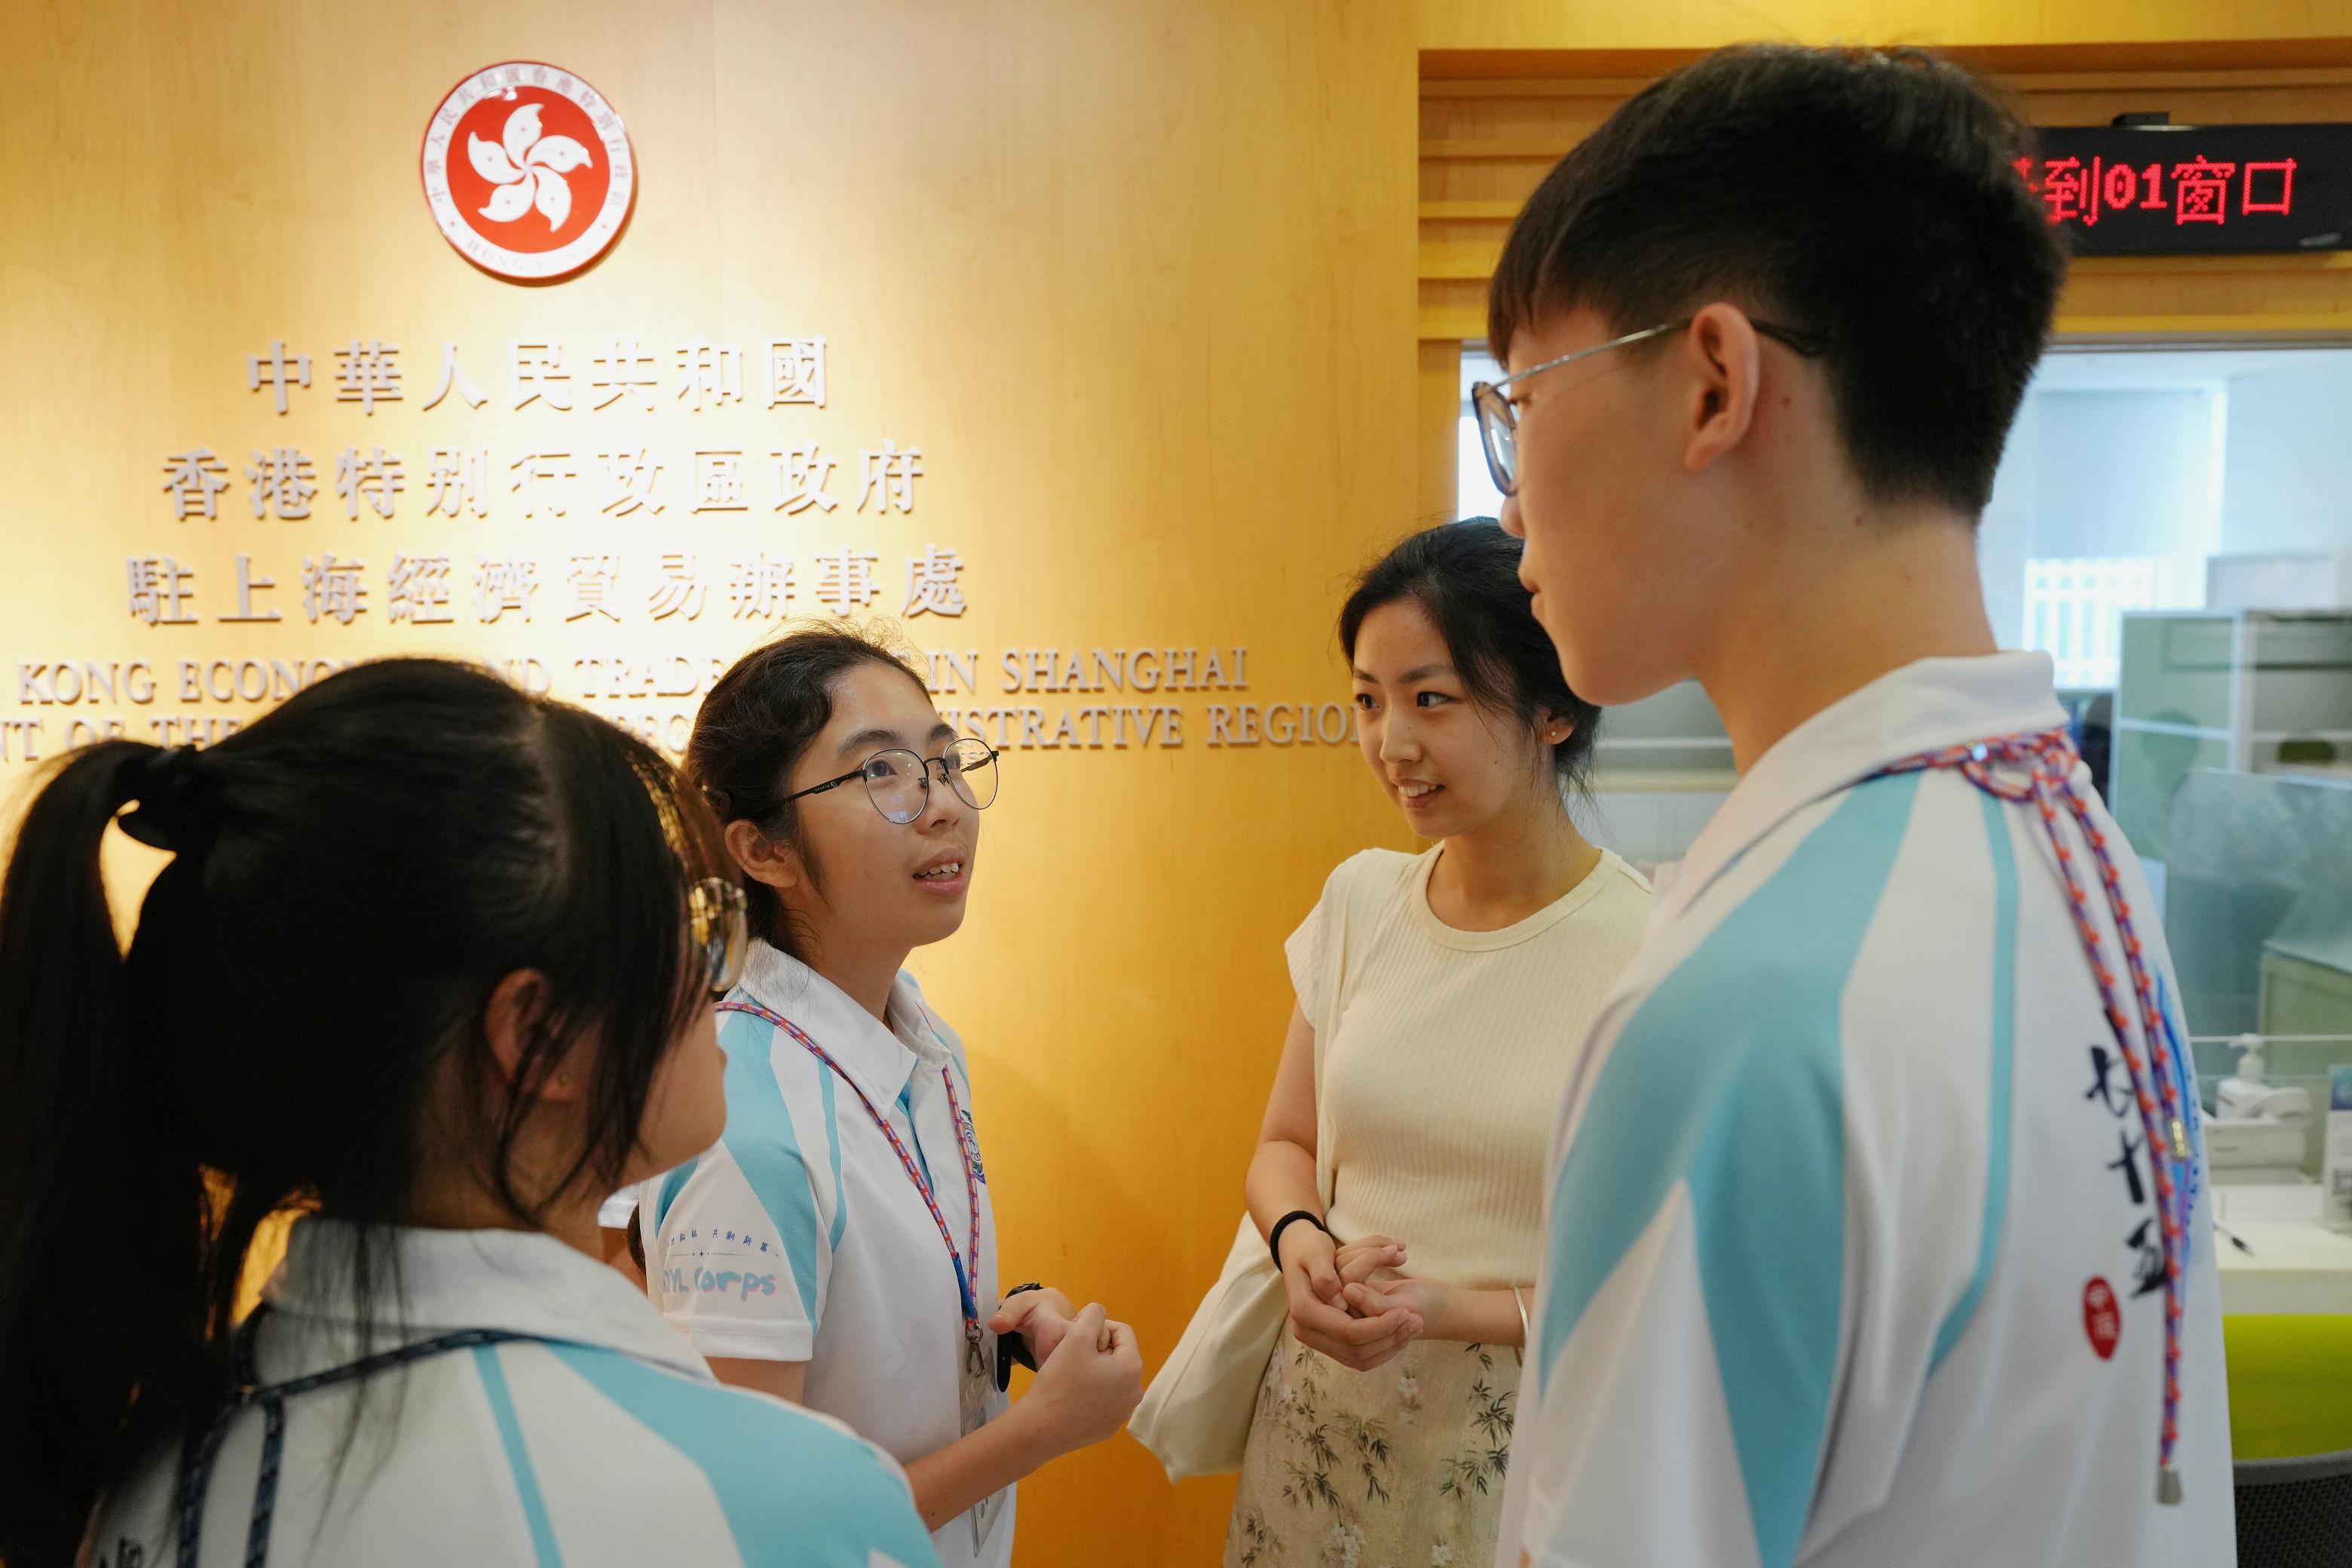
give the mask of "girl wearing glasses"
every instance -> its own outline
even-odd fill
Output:
[[[1517,574],[1521,546],[1488,520],[1439,527],[1409,538],[1363,575],[1339,616],[1366,763],[1415,834],[1435,844],[1419,856],[1370,849],[1341,864],[1287,949],[1297,999],[1245,1194],[1284,1277],[1289,1320],[1268,1366],[1246,1448],[1225,1559],[1232,1565],[1326,1561],[1330,1548],[1350,1563],[1486,1564],[1493,1558],[1528,1311],[1538,1266],[1548,1140],[1585,1030],[1612,981],[1637,947],[1650,897],[1638,872],[1580,836],[1566,804],[1590,765],[1599,710],[1569,689]]]
[[[689,748],[688,771],[723,823],[726,844],[746,878],[754,947],[743,978],[720,1008],[729,1125],[719,1145],[640,1189],[637,1220],[649,1289],[666,1318],[710,1359],[719,1377],[834,1415],[901,1459],[942,1562],[953,1568],[1003,1568],[1013,1556],[1014,1482],[1050,1458],[1115,1434],[1139,1399],[1139,1361],[1131,1330],[1050,1289],[1020,1285],[1000,1300],[994,1225],[962,1045],[902,970],[912,950],[950,937],[961,924],[977,856],[980,815],[997,793],[996,753],[943,723],[921,682],[881,644],[838,626],[792,634],[735,664],[705,700]],[[1013,1359],[1039,1367],[1036,1383],[1016,1407],[1003,1394]]]
[[[8,1564],[551,1563],[738,1561],[739,1542],[790,1541],[794,1562],[856,1568],[936,1561],[895,1463],[822,1417],[725,1387],[597,1252],[597,1195],[708,1145],[725,1120],[712,1004],[743,957],[742,906],[712,819],[656,754],[608,723],[455,663],[394,659],[329,677],[210,750],[101,741],[56,764],[22,821],[0,893],[0,1531]],[[116,825],[165,855],[123,951],[100,865]],[[234,1318],[249,1246],[265,1217],[297,1208],[285,1263],[241,1325]]]

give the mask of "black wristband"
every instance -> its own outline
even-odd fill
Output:
[[[998,1338],[995,1379],[997,1392],[1008,1392],[1013,1365],[1017,1364],[1034,1372],[1037,1370],[1037,1363],[1022,1332],[1017,1330],[999,1333]],[[1014,1287],[1003,1293],[999,1305],[1022,1293],[1042,1290],[1044,1287],[1038,1282],[1028,1282]]]
[[[1329,1237],[1330,1233],[1321,1218],[1309,1211],[1295,1210],[1285,1215],[1276,1222],[1269,1234],[1268,1244],[1275,1266],[1279,1273],[1282,1268],[1279,1253],[1279,1243],[1286,1228],[1295,1221],[1304,1220]]]

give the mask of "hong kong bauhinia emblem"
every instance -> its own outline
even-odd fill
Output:
[[[526,282],[564,278],[592,264],[614,243],[627,221],[635,192],[635,168],[623,120],[608,100],[574,74],[543,63],[509,62],[481,69],[459,83],[436,108],[427,125],[420,161],[425,199],[443,235],[466,258],[494,275]]]

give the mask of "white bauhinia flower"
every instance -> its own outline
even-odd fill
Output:
[[[497,187],[480,215],[499,223],[517,221],[535,206],[554,231],[571,216],[572,199],[566,174],[593,163],[589,151],[574,139],[561,134],[541,135],[540,106],[526,103],[509,115],[499,143],[469,134],[467,153],[475,171]]]

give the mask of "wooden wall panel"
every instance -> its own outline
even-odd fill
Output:
[[[2173,58],[2252,58],[2271,64],[2282,45],[2326,53],[2352,30],[2343,0],[1650,0],[1639,5],[1564,5],[1554,0],[1419,0],[1419,46],[1423,52],[1460,58],[1571,57],[1606,51],[1661,58],[1678,50],[1699,50],[1751,38],[1925,44],[1945,48],[2079,49],[2109,57],[2125,50]]]
[[[1457,510],[1458,417],[1461,402],[1462,343],[1458,341],[1424,340],[1420,343],[1417,417],[1422,437],[1419,462],[1421,514],[1432,521],[1453,520]]]
[[[2158,69],[2175,111],[2291,119],[2344,103],[2342,0],[1825,0],[1775,17],[1727,0],[1579,7],[1545,0],[1233,0],[776,7],[751,0],[518,0],[392,7],[289,0],[20,0],[0,9],[0,147],[11,181],[0,227],[0,722],[26,716],[16,666],[56,658],[361,656],[425,646],[486,658],[541,655],[559,675],[611,643],[547,613],[531,627],[464,626],[435,642],[374,617],[346,626],[150,628],[127,619],[120,581],[127,554],[174,551],[217,590],[241,551],[268,552],[289,605],[294,558],[331,547],[383,564],[394,551],[673,547],[704,554],[859,542],[889,560],[935,540],[966,554],[973,611],[934,646],[982,648],[1245,643],[1255,701],[1342,699],[1328,624],[1349,572],[1383,542],[1450,505],[1454,356],[1483,330],[1484,270],[1516,205],[1557,155],[1657,70],[1740,36],[1904,37],[2008,52],[2042,113],[2092,117],[2144,102]],[[1156,1363],[1223,1255],[1288,999],[1279,942],[1339,857],[1402,836],[1347,749],[1207,749],[1201,695],[1184,699],[1194,734],[1183,751],[1016,751],[966,931],[918,966],[971,1044],[1009,1270],[1102,1296],[1135,1321]],[[421,454],[456,432],[498,451],[629,437],[627,422],[509,408],[497,349],[510,338],[743,341],[780,331],[824,331],[834,341],[833,398],[822,416],[726,416],[708,430],[751,448],[819,435],[839,457],[885,435],[926,445],[925,510],[910,519],[608,521],[518,518],[499,471],[487,521],[424,518]],[[509,58],[551,58],[597,84],[626,114],[644,181],[630,228],[607,260],[572,283],[526,289],[479,275],[447,249],[417,197],[415,149],[431,106],[464,73]],[[1216,1554],[1228,1485],[1170,1487],[1125,1441],[1047,1471],[1024,1495],[1023,1564],[1195,1564]],[[214,523],[168,521],[156,484],[163,453],[208,443],[241,468],[249,447],[283,439],[328,455],[360,437],[409,454],[411,489],[394,523],[345,521],[326,478],[310,523],[255,522],[236,489]],[[2085,268],[2068,301],[2083,322],[2333,322],[2351,312],[2343,269],[2326,258],[2299,267]],[[280,423],[243,384],[243,356],[280,337],[312,353],[377,333],[404,342],[414,387],[453,338],[493,405],[454,427],[411,398],[363,423],[317,394]],[[717,609],[689,632],[627,646],[730,658],[763,633]],[[118,857],[126,890],[154,865],[136,850]],[[641,428],[681,447],[674,408]],[[0,793],[26,776],[10,750]]]
[[[1280,945],[1340,858],[1402,834],[1350,746],[1208,748],[1207,701],[1347,701],[1330,626],[1348,574],[1415,521],[1412,16],[1403,5],[1357,0],[776,5],[747,0],[524,0],[393,6],[279,0],[16,0],[0,9],[0,721],[60,713],[19,701],[17,664],[64,658],[358,656],[415,648],[545,659],[563,697],[579,694],[569,661],[614,649],[731,658],[769,628],[728,616],[724,561],[763,546],[797,557],[800,611],[812,608],[811,553],[844,542],[878,551],[887,588],[899,556],[936,541],[962,552],[971,614],[908,626],[934,646],[983,650],[982,702],[1088,702],[996,691],[1001,648],[1246,645],[1249,691],[1187,695],[1183,749],[1014,750],[988,826],[969,925],[915,965],[970,1044],[1009,1282],[1042,1277],[1132,1319],[1156,1366],[1223,1258],[1291,998]],[[595,84],[626,116],[642,178],[632,225],[604,262],[572,283],[522,289],[473,270],[440,237],[419,195],[416,155],[428,114],[463,75],[511,58],[551,59]],[[542,442],[579,451],[640,436],[680,464],[689,445],[742,445],[763,503],[767,447],[814,435],[842,461],[833,517],[694,518],[675,489],[660,519],[520,518],[506,461]],[[1220,1549],[1228,1484],[1173,1488],[1125,1437],[1041,1474],[1022,1497],[1022,1563],[1197,1564]],[[691,420],[668,395],[671,344],[790,331],[831,338],[829,405]],[[544,557],[537,621],[426,631],[385,624],[382,577],[393,552],[516,548]],[[686,631],[563,621],[562,551],[699,551],[713,602]],[[664,407],[643,417],[510,408],[501,354],[509,338],[566,340],[583,395],[591,344],[632,333],[662,359]],[[325,468],[309,522],[253,520],[241,471],[252,446],[296,442]],[[494,449],[488,518],[425,518],[425,451],[455,433]],[[403,344],[410,394],[368,418],[331,401],[331,348],[358,334]],[[169,551],[197,569],[201,627],[148,627],[125,615],[125,557]],[[855,515],[856,448],[886,436],[924,446],[927,475],[912,518]],[[333,453],[352,441],[405,453],[408,486],[393,520],[348,521],[333,492]],[[297,563],[327,549],[367,560],[372,610],[350,626],[301,620]],[[225,455],[236,481],[215,521],[173,521],[159,488],[163,455],[198,443]],[[314,389],[280,422],[245,384],[245,357],[276,337],[313,354]],[[289,625],[226,626],[209,619],[239,551],[275,574]],[[425,413],[446,337],[490,405]],[[130,892],[156,858],[120,857]]]
[[[1425,339],[1482,339],[1486,280],[1519,205],[1555,163],[1650,77],[1627,74],[1624,59],[1597,50],[1574,57],[1589,76],[1515,78],[1500,73],[1513,64],[1535,70],[1548,60],[1496,55],[1452,58],[1455,69],[1475,58],[1490,75],[1423,79],[1421,136],[1421,331]],[[2203,336],[2219,332],[2267,337],[2352,333],[2352,276],[2344,255],[2206,258],[2084,258],[2074,265],[2058,313],[2061,334],[2081,337]],[[2000,79],[2037,125],[2106,124],[2116,113],[2162,109],[2180,123],[2271,122],[2352,119],[2352,64],[2302,64],[2207,69],[2164,66],[2127,69],[2042,68],[2049,50],[1981,47],[1962,51],[1964,58]],[[2278,56],[2291,59],[2311,49],[2280,45]],[[1652,50],[1641,61],[1672,68]]]

